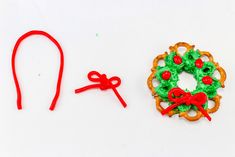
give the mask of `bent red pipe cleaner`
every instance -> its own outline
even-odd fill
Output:
[[[56,92],[52,101],[51,105],[49,109],[52,110],[54,110],[58,99],[60,94],[61,83],[63,74],[64,64],[64,56],[63,51],[58,41],[49,34],[43,31],[37,30],[32,30],[22,35],[17,41],[14,47],[12,55],[12,61],[11,59],[12,65],[12,69],[14,81],[16,87],[17,97],[17,107],[20,111],[22,108],[22,98],[20,86],[18,81],[15,66],[15,59],[17,51],[22,41],[30,36],[37,35],[41,35],[46,37],[55,44],[58,49],[60,53],[60,67],[59,71],[57,84],[56,88]]]

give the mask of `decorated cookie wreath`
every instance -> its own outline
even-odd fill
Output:
[[[180,42],[170,47],[170,51],[169,55],[167,52],[156,57],[153,62],[152,72],[148,79],[147,84],[153,95],[156,101],[156,107],[163,115],[167,114],[170,118],[173,115],[177,114],[181,117],[183,117],[190,121],[195,121],[199,119],[204,116],[210,121],[212,120],[209,114],[217,111],[220,105],[221,96],[217,94],[217,89],[221,87],[224,88],[224,83],[226,79],[226,73],[222,67],[220,67],[218,63],[214,61],[213,56],[209,52],[197,50],[194,50],[194,46],[184,42]],[[180,89],[177,84],[179,80],[179,75],[184,71],[193,75],[197,83],[196,88],[192,91]],[[186,52],[182,55],[180,55],[179,50],[177,50],[181,47],[186,47]],[[214,101],[215,105],[211,108],[208,107],[208,101],[210,100]],[[213,76],[216,69],[220,75],[220,80]],[[161,105],[161,102],[168,102],[168,107],[164,109]],[[165,63],[165,66],[159,66],[159,63],[162,59]],[[196,115],[192,116],[188,113],[192,110],[196,112]],[[209,61],[203,61],[201,58],[205,56],[208,57]],[[154,81],[156,81],[160,84],[154,87]]]

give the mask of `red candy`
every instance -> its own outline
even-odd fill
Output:
[[[195,61],[195,66],[198,68],[202,68],[204,63],[203,62],[200,58]]]
[[[210,76],[206,76],[202,78],[202,82],[207,85],[211,85],[213,82],[212,78]]]
[[[162,78],[165,80],[169,80],[171,76],[171,72],[169,71],[164,71],[162,74]]]
[[[181,64],[182,62],[182,58],[181,57],[176,55],[176,57],[175,55],[173,59],[175,64]]]

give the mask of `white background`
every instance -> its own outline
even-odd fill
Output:
[[[235,70],[235,1],[231,0],[187,0],[179,0],[175,1],[165,0],[96,0],[0,0],[0,157],[7,157],[128,157],[170,157],[223,156],[234,157],[235,139],[235,104],[234,100],[235,90],[234,76]],[[197,49],[210,51],[218,62],[226,69],[228,77],[226,83],[226,88],[218,91],[223,97],[220,109],[212,117],[211,123],[203,118],[197,122],[189,122],[176,116],[172,118],[164,117],[155,109],[155,103],[146,84],[146,80],[149,75],[154,57],[168,50],[169,46],[179,41],[183,41],[196,45]],[[48,110],[55,91],[59,61],[59,53],[55,46],[44,37],[35,36],[28,39],[23,42],[16,58],[17,71],[21,85],[23,97],[23,111],[18,111],[16,107],[16,93],[11,70],[11,57],[13,46],[20,35],[32,29],[37,29],[46,31],[55,37],[62,45],[65,55],[65,67],[61,94],[54,113]],[[117,89],[129,105],[126,109],[122,107],[112,91],[91,90],[76,96],[73,89],[92,83],[87,80],[86,74],[92,70],[96,70],[109,76],[119,75],[122,79],[122,85]]]

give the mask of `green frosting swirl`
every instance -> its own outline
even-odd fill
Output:
[[[195,51],[191,49],[192,50],[190,50],[184,54],[183,58],[182,56],[183,60],[183,61],[185,65],[183,68],[186,72],[190,73],[194,73],[194,72],[196,68],[195,63],[196,60],[200,58],[201,55],[200,54],[198,50]]]
[[[204,62],[204,64],[202,68],[195,68],[195,72],[194,75],[195,79],[200,79],[204,76],[212,76],[214,73],[216,69],[215,65],[211,62]]]
[[[198,69],[195,65],[195,61],[201,57],[201,56],[198,50],[195,50],[191,49],[182,56],[182,63],[180,64],[175,64],[174,59],[175,56],[177,55],[176,52],[170,52],[170,54],[166,56],[165,61],[166,66],[159,66],[157,67],[155,77],[160,83],[155,89],[155,90],[159,97],[165,101],[170,102],[167,104],[171,105],[173,103],[168,101],[168,92],[173,88],[178,87],[178,83],[179,79],[178,75],[182,72],[185,71],[193,75],[197,82],[196,90],[192,91],[185,90],[185,92],[191,92],[192,96],[200,92],[204,92],[207,96],[210,99],[216,96],[217,94],[217,89],[221,87],[221,85],[217,78],[216,78],[212,76],[214,73],[216,69],[215,65],[211,62],[210,61],[206,62],[203,63],[203,67]],[[196,110],[198,110],[196,106],[194,105],[188,105],[190,106],[183,104],[174,109],[174,110],[179,112],[183,112],[187,111],[191,109]],[[206,76],[210,76],[214,82],[210,85],[204,84],[201,79]],[[166,80],[165,81],[162,77],[162,73],[166,71],[167,71],[171,72],[171,76],[170,79]],[[203,106],[205,110],[206,109],[208,108],[208,100]]]
[[[159,66],[155,76],[160,83],[159,86],[156,87],[156,90],[159,96],[164,100],[168,100],[168,92],[173,88],[178,85],[177,84],[177,83],[179,79],[178,77],[178,73],[174,68],[170,68],[170,66],[161,67]],[[171,74],[171,76],[169,80],[166,80],[162,79],[162,73],[165,71],[169,71]]]
[[[183,61],[181,64],[175,64],[173,59],[175,59],[173,58],[177,55],[176,52],[174,52],[170,53],[170,54],[166,56],[165,61],[167,67],[170,67],[175,69],[178,73],[183,71],[184,63]]]

